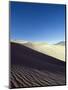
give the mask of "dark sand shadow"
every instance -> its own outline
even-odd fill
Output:
[[[12,43],[10,44],[11,50],[10,49],[11,53],[10,70],[11,68],[10,72],[12,72],[11,76],[13,79],[15,83],[13,84],[13,82],[11,82],[11,88],[16,88],[17,85],[17,88],[21,87],[25,87],[25,88],[28,87],[42,86],[46,86],[61,85],[65,85],[66,83],[66,76],[65,78],[66,72],[66,62],[60,60],[47,55],[41,53],[37,51],[36,51],[24,46],[25,45],[21,45],[16,43]],[[28,72],[28,73],[25,77],[27,80],[26,76],[27,76],[27,78],[29,73],[33,75],[32,76],[29,78],[28,83],[31,79],[30,78],[32,77],[33,79],[33,76],[36,80],[35,81],[36,85],[33,86],[33,84],[31,84],[32,80],[27,86],[25,83],[25,86],[23,85],[19,85],[22,84],[23,82],[21,84],[21,81],[22,80],[18,80],[21,78],[21,76],[20,78],[19,76],[19,72],[18,72],[19,70],[22,74],[22,76],[23,78],[24,74]],[[38,81],[37,82],[37,78],[36,74],[38,74],[40,76]],[[16,83],[18,83],[15,87],[14,85]],[[17,81],[16,78],[17,78],[18,76],[19,78]],[[51,78],[49,78],[49,73],[50,75]],[[41,81],[44,82],[42,85]],[[17,69],[14,69],[15,67]],[[24,66],[24,70],[23,68]],[[21,70],[22,68],[22,72]],[[19,81],[20,81],[19,83],[18,81]],[[48,80],[48,84],[47,82]],[[14,68],[13,67],[14,65]],[[44,81],[45,79],[45,82]]]

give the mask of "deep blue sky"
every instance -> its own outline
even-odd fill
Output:
[[[65,37],[64,39],[65,35],[65,5],[61,5],[47,4],[36,4],[38,3],[34,4],[30,3],[16,2],[10,2],[10,39],[17,40],[21,40],[34,41],[38,42],[36,41],[40,42],[39,41],[51,43],[55,43],[60,41],[64,41]]]

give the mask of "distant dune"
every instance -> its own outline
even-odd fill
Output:
[[[60,60],[47,55],[39,52],[30,48],[27,47],[23,45],[19,44],[15,42],[11,42],[10,46],[11,48],[11,58],[10,65],[11,63],[10,68],[10,88],[21,88],[34,87],[49,86],[64,85],[66,84],[66,80],[65,75],[66,71],[65,66],[66,68],[66,63],[62,61],[60,61]]]
[[[59,45],[48,45],[50,44],[44,45],[36,45],[38,44],[34,45],[34,49],[38,51],[48,55],[54,57],[63,61],[65,61],[65,46]]]
[[[61,41],[55,44],[56,45],[65,45],[65,41]]]

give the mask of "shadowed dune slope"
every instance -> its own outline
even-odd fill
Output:
[[[10,88],[15,88],[26,87],[24,88],[29,87],[33,87],[42,86],[46,86],[61,85],[65,85],[66,83],[65,78],[65,74],[66,70],[65,72],[66,63],[50,56],[48,56],[39,52],[33,50],[25,46],[15,43],[12,42],[10,48],[11,46],[11,65],[10,70],[11,68],[10,73],[11,71],[10,78]]]

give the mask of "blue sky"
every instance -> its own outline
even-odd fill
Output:
[[[64,41],[65,37],[65,5],[49,4],[43,4],[33,3],[35,4],[31,3],[15,2],[10,2],[10,39],[17,40],[25,40],[29,41],[42,42],[55,43],[60,41]]]

